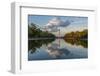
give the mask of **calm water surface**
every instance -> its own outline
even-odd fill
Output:
[[[46,40],[41,39],[39,40],[28,40],[28,59],[29,61],[36,60],[46,60],[61,59],[73,59],[86,58],[88,57],[87,42],[87,40],[81,40],[77,41],[71,40],[57,39],[44,39]]]

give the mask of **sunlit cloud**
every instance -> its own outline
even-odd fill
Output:
[[[54,32],[55,30],[55,32],[60,30],[57,28],[62,27],[66,27],[71,24],[71,21],[66,20],[66,21],[61,20],[59,17],[55,17],[49,21],[45,26],[46,27],[49,29],[52,29],[50,30]]]

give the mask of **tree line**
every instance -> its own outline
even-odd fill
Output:
[[[48,32],[49,31],[43,31],[39,28],[36,27],[39,26],[33,23],[32,22],[29,26],[28,24],[28,37],[31,38],[40,38],[38,37],[43,38],[55,38],[55,34],[54,36],[53,34]]]
[[[88,30],[86,29],[82,31],[71,32],[66,34],[65,33],[64,39],[87,39],[88,37]]]

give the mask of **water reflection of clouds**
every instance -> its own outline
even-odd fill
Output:
[[[63,57],[71,53],[67,50],[69,49],[63,48],[59,48],[59,44],[52,44],[50,45],[49,45],[47,50],[44,51],[48,52],[49,55],[54,58],[59,58],[63,56]]]
[[[69,43],[66,41],[62,39],[56,39],[55,41],[51,42],[51,41],[47,44],[46,45],[43,41],[37,40],[39,41],[30,41],[30,46],[28,56],[30,61],[31,60],[44,60],[48,59],[46,60],[51,59],[64,59],[79,58],[87,58],[88,54],[87,56],[87,48],[85,48],[80,45],[75,45],[77,44],[72,45],[69,40]],[[30,52],[32,51],[33,53]],[[40,44],[41,42],[41,46]],[[33,51],[31,50],[33,49]]]

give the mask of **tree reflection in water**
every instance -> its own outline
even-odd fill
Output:
[[[50,43],[51,43],[56,39],[44,39],[42,40],[28,40],[28,51],[32,51],[30,52],[32,53],[36,52],[36,49],[41,47],[42,45],[46,45],[46,46]]]
[[[28,52],[29,50],[31,54],[35,53],[38,48],[39,50],[39,48],[43,46],[41,45],[46,45],[47,50],[46,48],[46,50],[43,50],[49,54],[49,56],[51,56],[53,58],[61,58],[61,56],[66,56],[70,54],[70,51],[66,48],[64,48],[60,47],[60,43],[58,41],[58,45],[57,43],[52,43],[57,39],[41,39],[43,40],[39,39],[41,40],[28,40]],[[70,40],[66,39],[68,40],[63,40],[67,43],[70,43],[72,45],[80,45],[85,48],[87,48],[88,47],[87,40],[74,40],[68,39]],[[58,39],[61,40],[63,39]]]
[[[72,44],[70,45],[81,45],[82,47],[87,48],[88,46],[88,40],[84,40],[86,39],[83,40],[79,39],[81,40],[69,39],[65,39],[64,38],[65,42]]]

